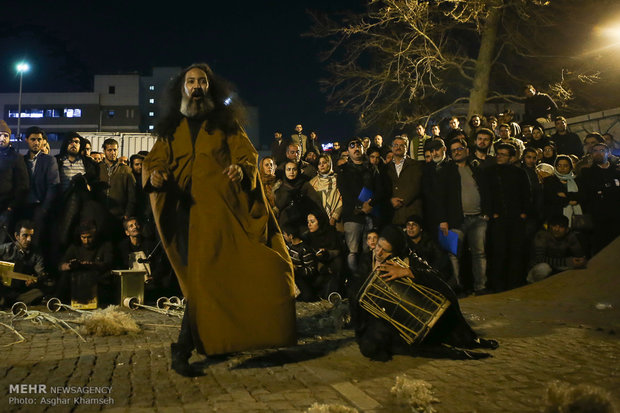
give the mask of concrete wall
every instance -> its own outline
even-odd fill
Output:
[[[589,132],[598,132],[602,134],[609,133],[614,136],[620,136],[620,107],[569,118],[567,118],[567,123],[571,131],[579,135],[582,141]],[[555,128],[549,128],[546,133],[552,134],[555,133]]]

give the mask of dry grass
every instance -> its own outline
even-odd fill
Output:
[[[571,385],[567,383],[555,381],[549,384],[545,400],[545,406],[544,413],[613,413],[617,411],[614,406],[610,395],[604,390],[598,387],[587,384]]]
[[[130,314],[120,310],[118,306],[110,306],[105,309],[96,310],[91,313],[82,315],[77,321],[82,324],[80,329],[82,333],[97,336],[115,336],[139,332],[140,328]]]
[[[338,332],[344,328],[350,321],[350,313],[347,301],[343,301],[334,305],[325,300],[314,302],[297,302],[297,329],[300,334],[309,336],[318,335],[324,336]]]
[[[310,413],[358,413],[357,409],[349,407],[343,405],[329,404],[321,404],[315,403],[305,412]]]
[[[412,379],[405,375],[396,377],[396,382],[394,386],[391,390],[391,394],[395,396],[398,403],[402,405],[407,405],[411,407],[412,411],[424,413],[432,413],[437,411],[432,407],[432,403],[438,403],[439,401],[432,393],[432,385],[426,381],[420,380]]]

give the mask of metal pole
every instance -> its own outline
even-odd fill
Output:
[[[16,137],[19,146],[20,139],[21,117],[21,111],[22,93],[22,89],[23,71],[20,71],[19,95],[18,104],[18,118],[17,133]]]

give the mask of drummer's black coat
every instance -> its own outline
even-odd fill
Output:
[[[386,321],[375,317],[360,307],[357,298],[359,290],[364,283],[366,277],[356,277],[351,280],[348,291],[352,320],[359,348],[363,355],[374,360],[383,361],[390,360],[394,354],[416,355],[430,357],[453,358],[464,359],[488,357],[488,353],[478,353],[462,350],[481,347],[490,348],[498,347],[494,340],[480,340],[464,318],[461,312],[456,295],[448,285],[440,278],[440,274],[414,254],[409,257],[411,270],[414,275],[415,282],[433,289],[445,296],[450,302],[450,306],[420,344],[408,345],[393,326]],[[358,274],[371,274],[372,270],[367,263],[361,263]]]

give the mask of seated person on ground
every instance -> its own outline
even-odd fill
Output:
[[[56,296],[66,303],[70,298],[79,302],[87,302],[97,294],[99,306],[112,303],[116,295],[113,281],[110,271],[114,267],[115,260],[113,247],[110,242],[100,242],[98,238],[98,231],[93,221],[81,223],[78,230],[80,242],[79,246],[75,244],[70,245],[63,257],[59,266],[61,273]]]
[[[378,230],[373,228],[368,231],[366,238],[366,245],[368,246],[368,250],[363,250],[360,255],[359,262],[360,262],[359,267],[366,269],[370,268],[374,268],[375,264],[375,260],[374,251],[378,241],[379,237]],[[353,274],[358,277],[366,278],[368,274]]]
[[[576,234],[569,231],[568,224],[568,218],[563,215],[556,215],[548,220],[548,230],[541,230],[536,235],[533,244],[533,265],[530,270],[527,277],[528,284],[539,281],[553,274],[570,269],[583,268],[586,266],[586,259],[585,254]]]
[[[294,267],[294,277],[296,285],[300,292],[297,298],[300,301],[312,301],[316,300],[315,286],[317,277],[316,270],[316,256],[313,250],[301,239],[299,227],[292,224],[282,226],[282,230],[286,245]]]
[[[317,276],[314,283],[315,293],[321,298],[327,299],[331,293],[335,293],[341,294],[344,279],[343,274],[343,258],[341,250],[341,243],[339,235],[333,226],[329,225],[327,215],[322,211],[317,210],[307,215],[307,224],[309,232],[307,234],[307,243],[309,247],[313,249],[316,258],[317,266]]]
[[[0,305],[11,305],[18,300],[28,305],[32,304],[40,300],[44,295],[43,291],[45,274],[43,259],[37,252],[33,251],[32,244],[32,240],[35,233],[34,222],[25,220],[16,223],[15,242],[7,243],[0,245],[0,260],[3,261],[14,263],[13,272],[29,275],[33,275],[37,277],[37,281],[31,280],[26,281],[22,280],[12,279],[10,287],[0,283]]]
[[[167,296],[178,295],[180,292],[180,287],[162,248],[152,240],[143,236],[143,229],[138,219],[134,217],[130,217],[123,221],[124,232],[127,237],[118,244],[118,252],[122,265],[121,267],[127,269],[144,269],[147,273],[147,277],[145,285],[145,292],[147,296],[147,301],[152,301],[161,296]]]
[[[349,292],[352,322],[359,347],[362,354],[374,360],[387,361],[395,354],[414,355],[463,359],[475,359],[489,357],[488,353],[473,352],[468,350],[474,348],[498,348],[498,343],[494,340],[487,340],[479,338],[469,325],[461,313],[456,295],[434,270],[415,255],[408,255],[407,242],[402,229],[394,226],[388,226],[381,233],[375,252],[377,264],[375,268],[380,271],[379,276],[389,285],[395,280],[406,277],[412,279],[414,283],[434,290],[445,297],[450,304],[421,342],[407,343],[393,324],[382,318],[377,318],[359,305],[359,292],[365,282],[351,283]],[[391,261],[396,256],[409,266],[403,267]],[[399,319],[394,322],[405,324],[409,321]],[[412,297],[406,296],[404,300],[412,300]],[[401,302],[392,304],[402,306]],[[406,312],[400,311],[401,315]]]
[[[407,246],[410,252],[415,254],[428,263],[431,267],[439,272],[439,274],[445,277],[444,281],[449,282],[452,271],[449,259],[447,253],[441,249],[437,242],[424,231],[421,226],[423,222],[422,218],[417,215],[412,215],[407,218],[405,230],[407,237]]]

